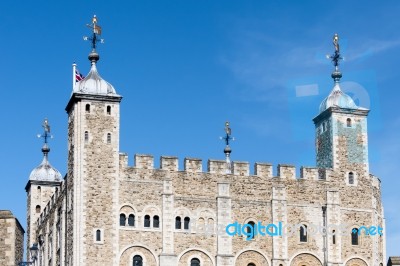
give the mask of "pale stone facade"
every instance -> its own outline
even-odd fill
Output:
[[[80,266],[93,265],[206,266],[257,266],[378,265],[386,261],[385,246],[385,235],[352,235],[351,230],[363,226],[377,226],[385,228],[385,222],[381,196],[380,180],[369,172],[367,138],[367,109],[350,109],[335,105],[322,110],[314,120],[316,131],[317,167],[302,167],[297,178],[295,166],[283,164],[277,165],[277,173],[273,175],[273,165],[266,163],[255,163],[253,175],[248,162],[232,162],[232,173],[227,174],[227,161],[208,160],[207,169],[203,171],[201,159],[184,158],[184,169],[178,169],[178,157],[161,157],[159,170],[154,168],[154,158],[150,155],[135,155],[133,167],[128,164],[128,155],[119,151],[119,105],[122,97],[117,94],[112,86],[101,79],[95,66],[99,56],[92,53],[89,57],[92,62],[92,69],[85,81],[75,89],[67,106],[68,120],[68,171],[63,182],[40,183],[41,191],[39,196],[36,182],[28,181],[28,247],[34,243],[39,243],[38,265],[68,265]],[[243,225],[255,224],[249,230],[268,224],[287,226],[294,225],[292,234],[273,236],[259,234],[247,240],[245,235],[230,236],[225,230],[228,225],[236,222]],[[37,214],[35,206],[48,202]],[[346,231],[341,235],[339,226],[347,224]],[[318,227],[328,228],[314,233]],[[90,83],[92,79],[102,81]],[[301,236],[301,230],[308,232]]]
[[[5,210],[0,210],[0,265],[5,266],[13,266],[18,265],[18,263],[22,261],[23,257],[24,234],[25,232],[19,222],[17,218],[15,218],[11,211]]]

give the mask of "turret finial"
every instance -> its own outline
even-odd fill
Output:
[[[335,52],[331,55],[327,57],[330,58],[335,68],[334,72],[331,75],[335,82],[339,82],[342,75],[340,71],[339,70],[339,61],[343,59],[340,53],[339,38],[338,34],[336,32],[333,37],[333,43],[335,50]]]
[[[221,139],[225,141],[226,147],[225,145],[224,151],[226,158],[226,172],[227,174],[231,174],[232,173],[231,166],[230,155],[232,151],[229,145],[229,142],[234,139],[231,135],[231,130],[229,121],[228,120],[225,124],[225,137],[221,137]]]
[[[50,126],[47,118],[45,118],[43,123],[42,126],[44,130],[44,133],[42,134],[37,134],[38,138],[43,138],[44,142],[44,144],[42,148],[42,151],[45,157],[47,157],[47,156],[50,151],[50,149],[48,145],[48,139],[53,137],[50,133]]]
[[[92,50],[88,57],[89,59],[92,63],[96,63],[99,59],[99,56],[97,52],[96,51],[97,42],[104,43],[104,39],[102,39],[100,38],[102,30],[98,23],[96,15],[94,15],[92,19],[92,23],[87,25],[92,31],[92,36],[90,37],[84,36],[83,38],[86,42],[88,39],[91,43]]]

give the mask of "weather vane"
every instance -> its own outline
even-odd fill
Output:
[[[337,33],[335,33],[333,39],[333,43],[335,48],[335,52],[331,55],[326,56],[331,59],[335,67],[335,71],[338,71],[339,61],[343,59],[340,54],[339,37]]]
[[[37,137],[39,138],[43,138],[44,140],[44,144],[47,144],[49,138],[53,138],[53,137],[50,133],[50,126],[48,122],[48,120],[46,117],[42,125],[42,126],[44,129],[44,133],[42,134],[38,134]]]
[[[226,158],[226,173],[231,175],[232,171],[231,163],[230,159],[230,155],[232,151],[229,145],[230,140],[234,141],[233,140],[235,139],[231,136],[231,131],[230,124],[227,120],[227,122],[225,122],[225,133],[226,133],[225,137],[220,137],[220,139],[224,140],[226,144],[226,148],[225,146],[224,151]]]
[[[91,30],[92,28],[93,33],[92,37],[90,37],[84,36],[83,38],[85,41],[90,40],[91,42],[92,49],[94,50],[96,49],[96,45],[98,42],[103,43],[104,43],[104,39],[99,38],[101,35],[101,28],[97,23],[97,19],[96,15],[94,15],[92,20],[92,24],[87,24],[87,28],[88,26]]]

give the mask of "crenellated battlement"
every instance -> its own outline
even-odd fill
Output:
[[[203,172],[203,163],[202,159],[196,158],[184,158],[183,163],[184,170],[179,170],[179,158],[174,156],[161,156],[159,169],[154,168],[154,158],[152,155],[144,154],[134,154],[134,164],[132,168],[141,169],[167,170],[172,172],[181,171],[192,173],[226,174],[226,160],[221,160],[209,159],[207,162],[207,170]],[[273,164],[257,162],[254,165],[254,176],[265,178],[297,179],[312,180],[329,180],[331,169],[325,169],[313,167],[306,167],[302,166],[300,169],[300,177],[296,176],[296,168],[294,165],[286,164],[278,164],[277,166],[276,175],[273,174]],[[250,176],[250,166],[249,162],[241,161],[232,161],[232,174],[239,176]],[[122,169],[131,167],[128,163],[128,155],[125,153],[120,153],[120,165]]]

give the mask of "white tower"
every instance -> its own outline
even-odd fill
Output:
[[[93,30],[92,40],[92,51],[88,57],[91,63],[91,69],[87,76],[76,84],[66,109],[68,116],[68,147],[69,145],[67,184],[67,244],[66,256],[68,265],[117,265],[118,249],[118,195],[119,183],[118,179],[119,171],[119,117],[120,113],[119,106],[122,97],[117,94],[113,86],[100,77],[96,65],[99,59],[96,47],[101,30],[97,23],[97,19],[95,16],[90,26]]]

